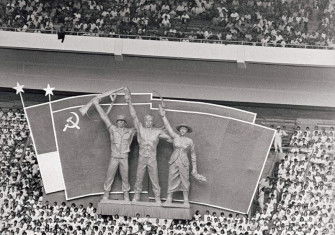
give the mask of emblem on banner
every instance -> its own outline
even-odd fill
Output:
[[[63,129],[63,132],[66,132],[68,128],[71,129],[75,128],[79,130],[80,128],[78,124],[79,124],[79,117],[77,113],[75,112],[69,112],[74,116],[70,116],[70,117],[66,119],[66,122]],[[73,120],[74,119],[76,120]]]

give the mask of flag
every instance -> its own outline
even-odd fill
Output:
[[[65,190],[62,171],[59,154],[57,146],[55,134],[53,126],[53,116],[51,112],[51,107],[50,103],[45,103],[25,108],[27,119],[30,129],[32,138],[41,175],[46,193],[50,193]]]

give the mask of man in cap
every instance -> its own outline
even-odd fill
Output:
[[[128,179],[128,157],[130,150],[130,146],[132,142],[135,133],[135,129],[126,127],[127,123],[125,117],[122,115],[117,115],[116,125],[113,125],[108,116],[99,104],[100,100],[98,97],[94,99],[93,103],[101,118],[105,124],[108,130],[110,135],[111,145],[111,157],[108,168],[104,185],[104,194],[103,199],[108,199],[111,188],[118,168],[122,179],[122,190],[124,194],[124,200],[129,202],[129,193],[130,187]],[[113,103],[116,98],[116,94],[111,96]]]
[[[149,177],[151,181],[154,194],[155,194],[155,200],[157,203],[161,203],[160,196],[160,189],[158,177],[158,173],[157,160],[156,155],[159,138],[170,139],[170,137],[164,132],[162,128],[157,128],[153,127],[153,116],[147,114],[144,118],[144,125],[139,121],[135,110],[132,104],[131,99],[131,95],[128,87],[125,91],[125,99],[129,106],[130,113],[133,119],[134,125],[137,131],[137,138],[139,145],[139,157],[137,171],[135,187],[135,193],[133,201],[137,202],[140,198],[140,194],[142,190],[142,183],[146,168],[148,169]]]
[[[275,151],[278,152],[278,148],[280,153],[283,153],[282,146],[282,138],[283,136],[287,136],[287,134],[283,129],[282,131],[280,126],[277,126],[277,129],[275,133],[274,139],[274,143]]]

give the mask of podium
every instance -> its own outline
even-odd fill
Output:
[[[116,214],[126,216],[135,217],[138,213],[141,217],[145,217],[148,215],[153,218],[176,219],[190,219],[192,218],[189,204],[177,203],[168,203],[170,204],[163,203],[159,203],[147,201],[137,201],[137,202],[118,200],[109,200],[103,199],[98,203],[97,213],[104,215],[114,215]]]

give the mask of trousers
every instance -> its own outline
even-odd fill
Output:
[[[157,160],[155,156],[148,157],[144,157],[140,155],[139,157],[137,171],[135,187],[135,193],[141,193],[142,191],[142,184],[144,176],[147,168],[148,170],[149,178],[150,178],[153,190],[154,193],[156,197],[160,197],[160,189],[158,175]]]
[[[110,191],[118,168],[119,168],[120,173],[122,181],[122,190],[123,192],[127,192],[131,189],[130,188],[128,177],[128,157],[124,158],[113,158],[113,156],[110,160],[104,185],[104,190],[106,191]]]
[[[274,143],[274,147],[276,152],[277,152],[279,148],[279,152],[282,153],[283,153],[282,146],[282,141],[280,140],[276,140],[275,138]]]

